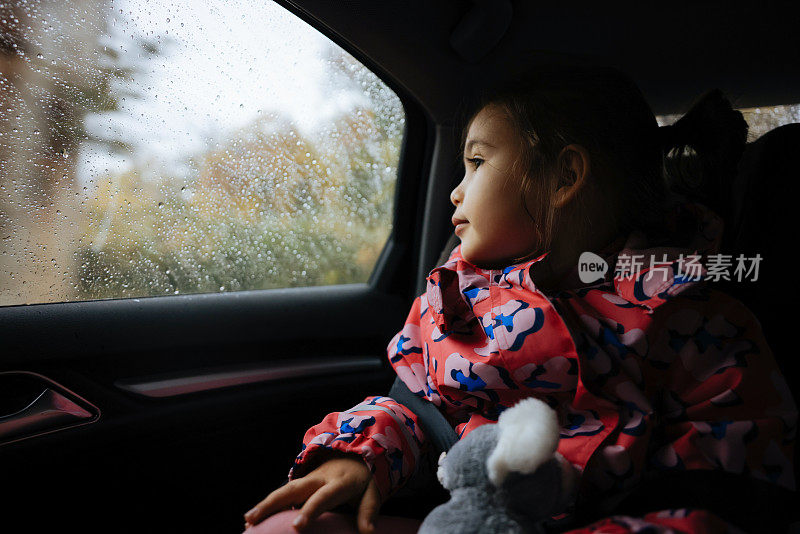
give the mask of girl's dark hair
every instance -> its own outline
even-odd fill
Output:
[[[705,95],[673,126],[660,128],[650,107],[634,82],[619,70],[610,67],[587,65],[546,65],[515,81],[487,89],[466,106],[460,148],[462,154],[471,120],[487,105],[497,106],[506,116],[519,135],[523,148],[517,166],[527,176],[523,183],[523,198],[552,199],[564,174],[558,158],[562,148],[572,143],[584,147],[590,155],[594,183],[591,190],[607,208],[603,216],[611,219],[619,234],[641,229],[655,240],[666,237],[664,225],[669,191],[674,191],[699,201],[707,200],[705,192],[735,166],[744,147],[747,127],[740,113],[733,110],[718,90]],[[550,249],[558,215],[549,201],[525,208],[536,223],[540,247],[537,253]],[[672,165],[673,173],[665,173],[664,156],[676,161],[684,157],[687,146],[694,149],[701,163]],[[703,175],[694,183],[686,177],[699,168]],[[583,228],[576,228],[575,232],[587,232],[593,221],[585,220]],[[587,195],[579,195],[578,202],[587,202]]]

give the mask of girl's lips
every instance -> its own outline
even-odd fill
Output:
[[[452,223],[455,227],[455,232],[457,236],[459,231],[459,230],[463,230],[468,223],[468,221],[464,219],[459,218],[455,216],[453,216],[451,220]]]

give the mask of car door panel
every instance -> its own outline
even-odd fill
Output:
[[[406,302],[400,297],[381,293],[365,285],[245,293],[76,303],[0,308],[0,335],[9,342],[0,359],[3,370],[36,374],[79,396],[98,409],[96,421],[0,445],[0,456],[10,492],[8,520],[37,516],[36,510],[46,502],[49,512],[38,517],[61,527],[98,528],[114,518],[122,503],[136,502],[137,515],[125,514],[130,529],[161,521],[159,529],[237,525],[245,503],[262,497],[283,482],[306,429],[329,412],[348,408],[368,395],[387,393],[393,377],[385,357],[386,344],[406,315]],[[176,512],[173,523],[163,515]],[[192,509],[191,518],[177,512]],[[54,492],[58,497],[33,497]]]

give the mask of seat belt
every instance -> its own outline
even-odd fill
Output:
[[[433,458],[437,459],[441,453],[449,450],[451,446],[457,442],[459,438],[454,429],[435,405],[426,399],[412,393],[407,386],[400,378],[396,377],[394,383],[390,389],[389,396],[413,412],[418,417],[418,423],[427,439],[433,447]]]

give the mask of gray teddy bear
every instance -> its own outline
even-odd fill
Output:
[[[560,429],[555,412],[545,403],[535,398],[528,398],[501,413],[497,424],[487,424],[477,428],[453,445],[450,451],[441,455],[437,475],[441,483],[451,494],[450,500],[431,511],[419,529],[418,534],[517,534],[541,532],[541,521],[560,511],[564,505],[573,483],[573,467],[556,452],[559,439]]]

